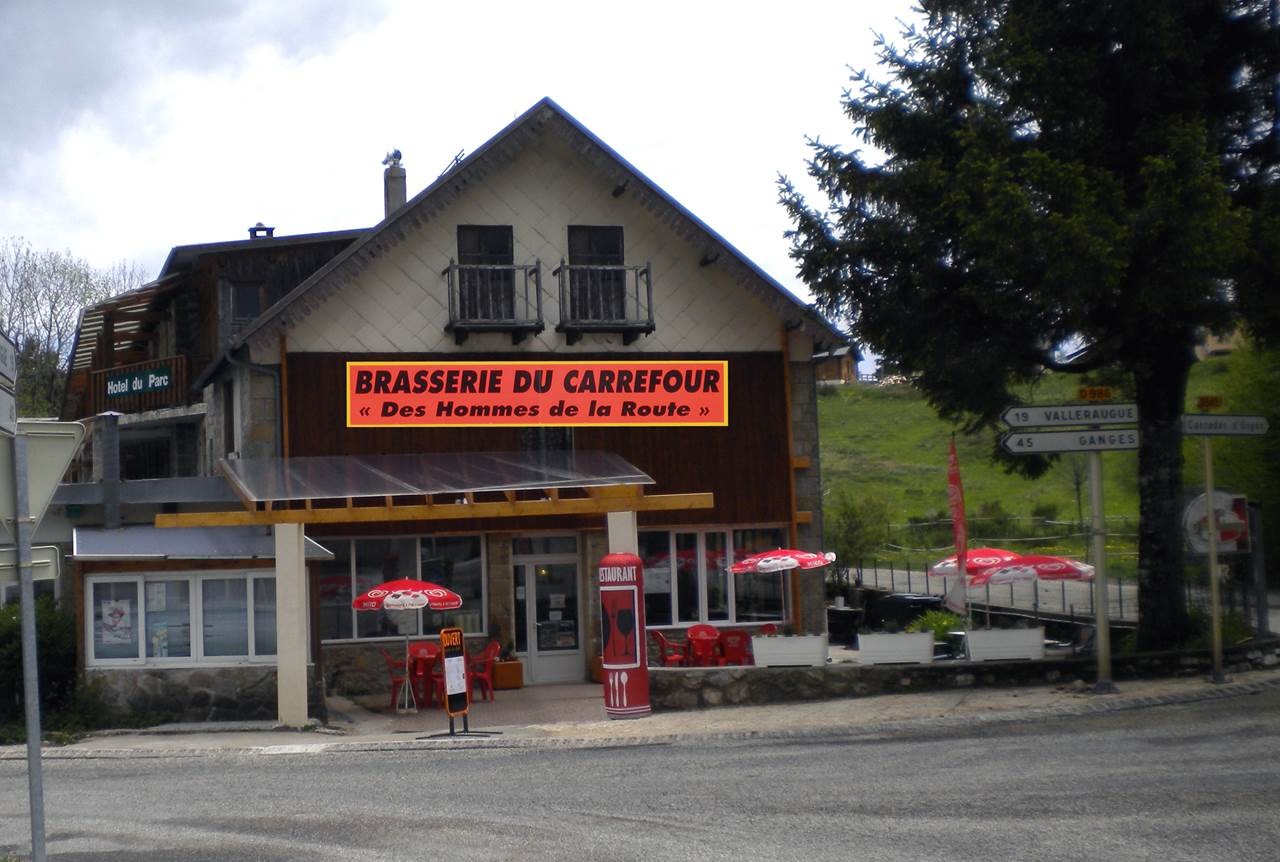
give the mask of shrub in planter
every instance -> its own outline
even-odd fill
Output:
[[[909,632],[931,631],[935,641],[947,641],[950,631],[963,631],[967,625],[966,619],[950,611],[938,610],[932,610],[924,613],[911,622],[905,630]]]

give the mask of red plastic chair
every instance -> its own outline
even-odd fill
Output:
[[[385,649],[379,649],[387,667],[390,679],[390,702],[389,709],[397,709],[397,701],[401,694],[401,690],[408,680],[404,658],[394,656]]]
[[[772,623],[768,623],[761,626],[759,632],[761,636],[769,636],[776,635],[779,629],[777,625]]]
[[[687,665],[692,666],[712,666],[718,663],[717,649],[719,641],[719,634],[715,627],[708,624],[697,624],[689,628],[686,641],[687,647]]]
[[[662,666],[667,667],[683,666],[685,659],[685,646],[667,639],[660,631],[650,630],[649,634],[654,640],[658,647],[659,655]]]
[[[433,706],[437,699],[443,704],[443,673],[439,666],[441,651],[438,643],[431,641],[412,642],[409,649],[411,674],[415,692],[421,705]]]
[[[750,653],[750,636],[743,630],[725,630],[720,633],[719,638],[720,654],[717,661],[721,666],[730,665],[745,665],[753,663]]]
[[[478,689],[484,699],[491,701],[494,699],[494,691],[493,672],[494,664],[501,651],[501,644],[496,640],[491,640],[482,650],[479,654],[471,658],[468,668],[468,683],[472,693]]]

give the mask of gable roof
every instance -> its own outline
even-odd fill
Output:
[[[803,327],[823,347],[848,343],[848,337],[768,274],[618,154],[550,98],[545,97],[306,279],[232,339],[229,349],[234,350],[253,340],[265,338],[303,319],[313,307],[354,278],[387,251],[454,201],[467,187],[483,179],[496,168],[511,162],[547,128],[566,136],[583,156],[592,160],[615,178],[617,194],[629,193],[684,237],[695,237],[705,246],[704,258],[724,268],[772,307],[792,327]]]

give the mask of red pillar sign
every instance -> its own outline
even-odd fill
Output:
[[[634,554],[608,554],[600,560],[598,571],[601,607],[602,653],[605,711],[609,718],[635,718],[651,714],[644,615],[642,560]]]

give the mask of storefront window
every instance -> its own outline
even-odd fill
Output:
[[[732,562],[751,553],[783,546],[785,531],[780,528],[757,528],[742,530],[709,530],[702,532],[645,531],[638,534],[639,553],[644,562],[646,623],[650,627],[701,622],[731,622],[750,623],[781,620],[784,616],[785,574],[729,576]],[[731,556],[728,551],[730,539],[734,550]]]
[[[136,659],[139,654],[138,626],[139,622],[138,583],[134,581],[124,582],[101,582],[93,584],[91,595],[94,638],[94,656],[98,659]]]
[[[359,595],[387,581],[405,578],[417,578],[417,540],[413,538],[355,540],[355,594]],[[418,634],[418,610],[378,610],[356,612],[357,633],[359,637],[409,636]]]
[[[707,619],[711,621],[729,620],[729,594],[726,546],[726,536],[722,531],[704,534],[705,550],[705,582],[707,586]]]
[[[145,582],[146,648],[147,658],[191,657],[190,582],[184,580],[151,581]]]
[[[664,532],[642,532],[638,534],[639,553],[644,565],[645,617],[647,626],[671,625],[672,621],[672,575],[670,533]]]
[[[573,554],[577,552],[577,537],[570,535],[562,536],[524,536],[513,539],[512,556],[551,555]]]
[[[452,590],[460,595],[463,603],[461,609],[444,612],[423,611],[424,634],[437,634],[443,628],[457,626],[468,632],[481,631],[484,575],[482,564],[480,536],[460,536],[456,537],[423,537],[421,541],[422,565],[422,578]]]
[[[205,656],[247,656],[249,651],[248,636],[248,606],[246,582],[244,578],[206,578],[201,581],[202,600],[203,652]]]
[[[325,540],[324,545],[334,553],[334,559],[316,565],[318,581],[320,637],[325,640],[350,639],[354,629],[352,602],[354,597],[352,589],[351,542],[348,538],[331,541]]]
[[[460,626],[468,635],[484,632],[484,575],[481,535],[360,539],[325,539],[323,544],[333,552],[334,560],[318,564],[320,619],[320,636],[323,641],[399,637],[437,634],[442,627]],[[375,611],[355,611],[351,605],[353,598],[383,583],[402,578],[427,580],[456,591],[464,602],[457,611],[439,612],[411,610]]]
[[[783,604],[785,576],[781,573],[767,574],[742,574],[734,576],[736,619],[741,622],[775,621],[783,618],[784,608]],[[734,559],[740,559],[751,554],[784,546],[783,529],[771,529],[734,530]]]
[[[195,573],[89,577],[86,581],[86,615],[92,619],[93,639],[89,662],[126,661],[136,664],[161,664],[224,663],[228,660],[250,661],[260,656],[273,656],[276,649],[275,579],[269,573],[231,573],[207,576]]]
[[[700,622],[699,580],[700,576],[697,552],[698,538],[697,533],[677,533],[676,538],[676,578],[677,584],[678,618],[680,622]]]
[[[277,651],[276,642],[276,586],[274,578],[254,578],[253,583],[254,594],[253,605],[254,633],[254,652],[256,656],[275,655]]]

